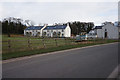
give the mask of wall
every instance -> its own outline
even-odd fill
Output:
[[[60,36],[61,38],[63,33],[64,35],[64,32],[62,32],[62,29],[53,29],[55,30],[50,31],[52,30],[46,31],[48,30],[43,30],[43,34],[45,31],[48,35],[49,34],[50,37],[53,37],[53,33],[56,32],[56,33],[60,32],[61,33]],[[46,36],[48,37],[47,34]]]
[[[65,37],[71,37],[71,29],[68,24],[67,27],[65,29]]]
[[[24,35],[26,35],[26,32],[30,33],[31,32],[32,33],[31,36],[36,36],[38,32],[42,31],[40,30],[24,30]],[[41,33],[40,32],[40,34],[41,34]],[[39,36],[40,36],[40,35],[39,34]]]
[[[96,30],[97,32],[97,37],[99,38],[103,38],[103,36],[102,29],[98,29]]]
[[[103,38],[105,38],[104,32],[105,34],[105,28],[107,31],[107,38],[110,39],[118,39],[119,35],[118,34],[118,27],[111,25],[113,24],[107,23],[109,24],[104,25],[102,29],[103,31]]]

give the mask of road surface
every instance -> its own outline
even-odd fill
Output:
[[[117,66],[118,64],[118,43],[116,43],[112,44],[104,45],[92,47],[80,49],[67,51],[63,52],[59,52],[55,54],[51,54],[42,56],[35,57],[21,60],[13,61],[14,62],[3,63],[3,78],[107,78],[113,71]]]

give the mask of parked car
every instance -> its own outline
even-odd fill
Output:
[[[87,40],[87,36],[85,35],[83,35],[79,36],[81,35],[76,35],[76,42],[83,41],[83,40]]]
[[[95,34],[86,34],[87,39],[93,39],[97,38],[97,35]]]

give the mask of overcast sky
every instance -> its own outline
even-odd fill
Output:
[[[114,22],[118,20],[118,4],[117,0],[109,0],[109,2],[107,1],[99,0],[98,2],[93,0],[88,2],[87,0],[83,1],[74,0],[68,1],[56,1],[52,0],[51,2],[46,0],[43,3],[43,0],[29,0],[31,1],[25,0],[18,1],[12,0],[1,0],[0,3],[0,20],[7,17],[18,17],[23,19],[24,20],[28,19],[33,21],[35,24],[46,23],[50,24],[57,23],[61,23],[74,21],[89,22],[93,22],[97,25],[99,25],[103,22],[105,21],[109,21]]]

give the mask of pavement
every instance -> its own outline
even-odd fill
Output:
[[[31,57],[21,58],[4,61],[3,60],[2,68],[3,66],[2,70],[3,74],[2,75],[3,78],[108,78],[118,65],[118,43],[114,43],[110,44],[104,45],[90,47],[84,48],[79,48],[70,50],[62,51],[55,52],[42,55],[42,56],[39,55]]]

